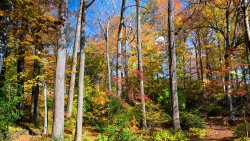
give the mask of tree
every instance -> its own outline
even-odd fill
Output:
[[[168,37],[169,43],[169,65],[170,83],[170,90],[172,105],[172,120],[173,128],[176,129],[180,129],[179,109],[178,98],[177,88],[177,84],[176,65],[176,55],[175,40],[174,36],[175,32],[174,23],[174,1],[172,0],[168,0],[168,31],[169,39]]]
[[[65,80],[65,76],[66,56],[67,47],[66,38],[66,33],[68,4],[68,0],[62,0],[59,4],[59,18],[61,23],[60,25],[60,29],[58,41],[57,57],[56,61],[56,69],[55,88],[55,96],[54,111],[53,130],[52,136],[55,138],[63,138],[64,128],[64,106]]]
[[[77,141],[81,141],[82,139],[82,121],[83,115],[82,117],[83,107],[83,103],[84,85],[84,79],[85,61],[85,53],[86,37],[85,32],[86,34],[86,12],[87,8],[91,6],[94,2],[96,0],[93,0],[87,5],[85,0],[81,0],[81,7],[82,11],[81,14],[82,14],[81,18],[80,43],[80,67],[79,74],[78,91],[78,96],[77,113],[76,131],[76,132],[74,140]]]
[[[74,94],[75,82],[76,71],[77,59],[77,50],[79,46],[79,42],[81,26],[82,7],[82,5],[80,5],[79,13],[78,14],[76,30],[75,37],[73,52],[72,61],[71,75],[70,82],[69,95],[67,109],[67,117],[71,117],[72,115],[73,98]]]
[[[102,21],[99,21],[99,24],[101,28],[105,39],[106,55],[107,68],[107,72],[108,88],[109,92],[111,92],[112,91],[111,86],[112,86],[111,81],[111,69],[110,62],[109,47],[109,36],[110,32],[109,34],[110,22],[110,16],[109,14],[108,21],[105,29],[104,25],[100,22]]]
[[[121,97],[122,91],[122,80],[121,76],[122,66],[122,57],[121,59],[122,55],[122,29],[124,22],[124,14],[126,2],[126,0],[122,0],[122,4],[120,14],[120,18],[118,32],[118,39],[117,43],[118,41],[117,52],[117,66],[116,71],[117,81],[118,79],[117,84],[117,94],[120,98]]]
[[[136,0],[136,12],[137,28],[137,43],[138,59],[138,64],[139,78],[140,88],[141,100],[142,110],[141,108],[142,112],[142,122],[143,128],[147,128],[146,116],[145,99],[144,86],[144,82],[143,78],[144,80],[142,61],[143,61],[142,58],[141,39],[141,17],[140,4],[140,0]]]

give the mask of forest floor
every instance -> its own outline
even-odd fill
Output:
[[[227,125],[229,124],[224,124],[226,123],[224,118],[222,117],[211,117],[209,118],[208,118],[206,123],[207,135],[206,140],[209,141],[232,141],[233,139],[233,126]]]
[[[231,126],[227,124],[224,123],[228,120],[222,117],[209,117],[206,121],[207,137],[204,139],[207,141],[233,141],[233,130],[235,126]],[[98,131],[94,128],[89,126],[84,128],[83,135],[88,138],[85,139],[89,141],[94,141],[97,139]],[[22,135],[17,139],[13,141],[34,141],[35,136],[29,135]]]

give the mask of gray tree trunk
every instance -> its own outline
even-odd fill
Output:
[[[248,10],[249,4],[248,0],[241,0],[242,6],[243,15],[244,21],[245,34],[246,44],[248,47],[250,51],[250,32],[249,17]]]
[[[43,91],[44,97],[44,128],[43,133],[46,134],[47,134],[48,128],[48,115],[47,100],[47,86],[45,81],[44,84],[44,93]]]
[[[125,28],[126,32],[125,43],[125,66],[124,70],[125,72],[125,81],[126,93],[127,93],[129,88],[128,83],[129,83],[128,79],[128,75],[129,71],[128,66],[129,60],[128,62],[129,58],[129,50],[128,46],[129,46],[128,36],[129,36],[128,30],[129,29]]]
[[[231,48],[230,47],[230,35],[231,29],[230,18],[229,20],[230,16],[230,12],[229,5],[226,10],[226,47],[224,59],[225,59],[225,67],[226,71],[225,78],[225,93],[227,97],[229,108],[229,122],[235,122],[234,112],[233,109],[233,105],[231,93],[230,74],[229,72],[230,70],[230,62],[229,64],[230,58],[230,54],[229,52]]]
[[[59,5],[59,17],[62,23],[60,27],[59,37],[58,42],[57,56],[56,69],[55,89],[55,95],[54,112],[53,131],[52,136],[57,139],[63,139],[64,127],[64,103],[65,83],[65,76],[66,56],[67,47],[66,38],[66,32],[67,18],[68,4],[68,0],[61,0],[61,1]]]
[[[122,58],[121,52],[122,54],[122,29],[124,21],[123,22],[124,16],[124,12],[125,8],[126,0],[122,0],[122,5],[120,15],[120,20],[118,32],[118,40],[117,55],[117,66],[116,70],[117,80],[117,94],[120,98],[121,97],[122,91],[122,82],[121,75],[122,69],[121,71],[122,67],[122,60],[121,56]]]
[[[76,130],[75,139],[73,140],[77,141],[81,141],[82,139],[82,126],[83,104],[84,85],[84,79],[85,61],[85,49],[86,39],[85,35],[86,21],[86,4],[85,0],[81,0],[82,10],[81,22],[80,39],[80,67],[79,74],[78,91],[78,97],[77,114]]]
[[[108,88],[109,92],[110,92],[112,91],[111,86],[112,88],[111,77],[111,69],[110,64],[109,49],[109,33],[110,23],[110,19],[109,17],[106,29],[104,27],[100,21],[99,24],[102,29],[103,34],[105,39],[106,53],[107,68],[107,72]]]
[[[138,59],[138,64],[139,78],[140,88],[141,98],[142,121],[143,128],[147,128],[146,114],[145,101],[144,84],[143,65],[142,55],[141,42],[141,17],[140,4],[140,0],[136,0],[136,10],[137,26],[137,43]]]
[[[111,86],[112,88],[111,79],[111,69],[110,64],[109,49],[109,21],[106,28],[106,53],[107,67],[107,72],[108,84],[108,88],[110,92],[112,91]]]
[[[174,129],[178,129],[182,128],[180,127],[179,110],[178,97],[177,88],[177,84],[176,65],[176,53],[174,33],[175,32],[174,23],[174,1],[172,0],[168,0],[168,25],[169,43],[169,62],[170,80],[170,90],[172,105],[172,119],[173,127]]]
[[[1,16],[1,21],[0,21],[2,24],[0,26],[0,74],[2,74],[3,61],[4,61],[5,54],[7,47],[6,48],[7,43],[8,35],[7,36],[8,31],[6,32],[8,26],[5,25],[8,25],[9,19],[9,18],[5,16]],[[12,2],[8,0],[2,0],[0,6],[0,10],[7,11],[11,11],[12,9]],[[5,32],[2,32],[3,31]]]
[[[68,100],[67,111],[67,117],[71,117],[72,116],[72,112],[73,100],[74,95],[75,81],[76,73],[77,57],[77,51],[79,46],[79,42],[81,26],[82,7],[82,5],[81,3],[78,15],[76,31],[75,36],[74,46],[72,60],[71,76],[70,83],[69,96]]]

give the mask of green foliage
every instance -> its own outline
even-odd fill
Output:
[[[104,128],[104,130],[103,134],[99,134],[97,140],[100,141],[110,141],[108,140],[117,141],[137,141],[137,140],[139,141],[139,138],[134,135],[129,129],[123,128],[116,126],[109,126],[106,128]]]
[[[168,107],[171,107],[171,98],[170,91],[169,89],[165,89],[163,94],[161,95],[157,98],[157,102],[161,104],[161,106],[163,106],[166,111],[167,109],[167,113],[171,113],[171,108]],[[187,95],[186,93],[182,91],[178,91],[179,108],[181,110],[185,110],[186,106],[186,99]]]
[[[193,127],[198,128],[203,128],[205,127],[205,123],[203,119],[197,115],[191,113],[185,112],[181,112],[180,115],[180,120],[182,129],[188,129]]]
[[[187,139],[186,135],[181,131],[173,131],[165,130],[161,130],[154,133],[154,135],[153,140],[156,141],[186,141]]]
[[[21,112],[18,108],[18,104],[19,105],[22,98],[22,96],[17,96],[18,86],[17,84],[13,82],[5,81],[2,88],[0,90],[0,129],[0,140],[1,138],[1,134],[5,137],[8,131],[8,127],[14,123],[14,122],[20,118],[22,113]]]
[[[189,129],[188,133],[188,137],[198,139],[204,139],[204,137],[205,137],[207,133],[206,129],[196,128],[193,127]]]
[[[166,114],[166,112],[162,109],[161,108],[159,104],[156,104],[152,102],[148,103],[146,105],[147,112],[146,113],[146,117],[148,125],[151,129],[153,129],[157,127],[162,127],[171,121],[171,117],[170,116]]]
[[[247,135],[247,129],[248,131],[248,135],[250,132],[250,123],[244,124],[246,123],[240,123],[242,124],[238,124],[235,129],[234,134],[234,136],[239,138],[242,137],[246,137]]]
[[[220,115],[222,112],[223,114],[224,107],[222,107],[222,106],[215,103],[213,103],[209,104],[206,108],[206,112],[207,110],[208,115],[213,115],[211,116]]]

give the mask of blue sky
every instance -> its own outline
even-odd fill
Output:
[[[92,5],[87,11],[87,17],[86,32],[86,36],[89,37],[99,32],[100,32],[100,28],[98,24],[98,20],[96,16],[97,15],[99,16],[101,20],[102,20],[106,19],[108,15],[107,15],[105,11],[107,11],[112,15],[118,14],[119,16],[121,5],[122,0],[96,0]],[[72,13],[79,10],[80,2],[80,0],[69,0],[69,12]],[[69,16],[69,23],[71,27],[76,28],[77,16],[77,14],[71,14],[71,16]],[[72,51],[72,48],[74,40],[74,37],[73,37],[69,40],[71,40],[69,43],[69,52],[71,55]],[[127,15],[135,10],[135,7],[131,7],[127,9],[125,15]],[[133,2],[136,0],[127,0],[126,3],[127,7],[128,5],[132,5],[136,4]],[[147,1],[149,0],[142,0],[141,5]],[[182,0],[184,4],[184,2],[186,0]],[[90,1],[92,0],[88,0]]]

